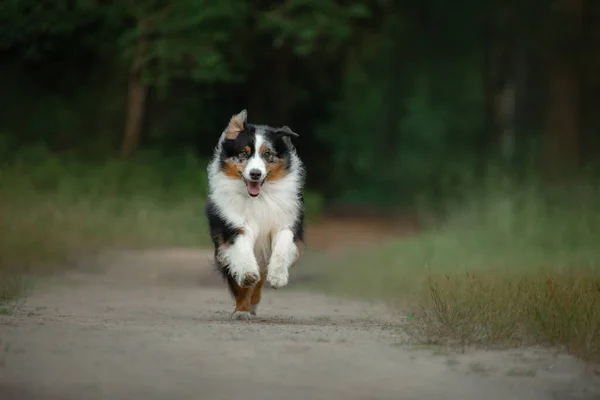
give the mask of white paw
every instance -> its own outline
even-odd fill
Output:
[[[236,275],[236,280],[239,286],[244,287],[250,287],[257,283],[260,279],[260,274],[259,270],[258,265],[254,264],[254,265],[250,264],[238,269],[239,272]]]
[[[277,289],[287,285],[288,281],[288,276],[289,276],[287,268],[283,267],[277,267],[279,268],[269,270],[266,279],[273,288]]]
[[[235,311],[231,316],[231,320],[250,320],[252,317],[250,312],[242,311]]]
[[[244,274],[240,274],[237,278],[237,282],[240,287],[250,287],[254,285],[259,281],[260,277],[260,276],[259,272],[248,272]]]
[[[252,316],[256,316],[257,312],[257,307],[258,305],[256,304],[254,305],[252,305],[251,308],[250,313]]]

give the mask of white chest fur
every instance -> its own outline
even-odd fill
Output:
[[[298,174],[291,174],[280,180],[273,182],[265,182],[258,197],[253,198],[248,195],[245,185],[242,181],[230,178],[221,173],[217,173],[212,176],[210,196],[217,206],[223,218],[235,226],[243,229],[246,235],[250,237],[254,244],[254,251],[258,262],[261,267],[265,268],[270,256],[272,239],[279,231],[286,228],[292,229],[298,218],[301,205],[298,198]]]

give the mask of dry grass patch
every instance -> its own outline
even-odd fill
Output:
[[[453,342],[463,344],[499,344],[513,346],[525,344],[542,344],[564,348],[568,351],[584,358],[600,361],[600,275],[593,271],[571,270],[560,272],[542,272],[519,275],[496,275],[485,273],[472,273],[461,276],[437,276],[428,278],[426,291],[427,295],[419,305],[407,328],[413,337],[429,342]]]

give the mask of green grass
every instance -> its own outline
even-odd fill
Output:
[[[205,166],[201,161],[189,156],[174,157],[170,159],[151,154],[141,154],[135,159],[127,161],[114,160],[84,163],[73,158],[53,156],[42,148],[32,148],[20,153],[0,168],[0,284],[0,300],[7,300],[23,294],[28,285],[27,275],[50,272],[69,264],[69,260],[112,246],[127,247],[154,246],[204,246],[208,244],[203,211],[206,187]]]
[[[600,360],[600,190],[593,185],[573,185],[557,189],[542,189],[536,185],[506,187],[502,190],[488,190],[476,196],[462,199],[459,206],[450,207],[444,222],[420,235],[393,241],[368,251],[356,251],[336,259],[321,260],[314,266],[326,271],[327,278],[319,288],[335,293],[370,298],[380,298],[408,312],[407,330],[412,337],[425,343],[447,343],[514,346],[525,344],[546,344],[560,347],[588,359]]]

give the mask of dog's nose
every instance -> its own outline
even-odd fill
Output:
[[[249,173],[250,178],[254,180],[257,180],[261,178],[262,172],[258,169],[251,169]]]

